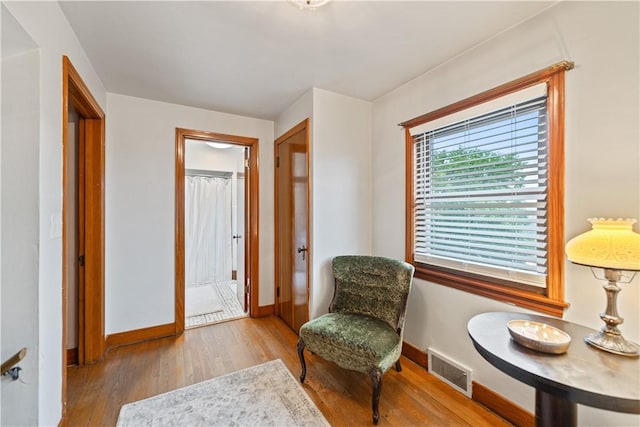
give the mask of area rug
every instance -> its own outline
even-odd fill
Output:
[[[201,426],[319,426],[328,427],[329,424],[298,382],[288,370],[280,359],[272,361],[143,400],[122,406],[116,426],[178,426],[182,427]]]
[[[222,311],[224,309],[217,292],[212,286],[207,285],[185,289],[186,296],[185,307],[186,317],[194,316]]]

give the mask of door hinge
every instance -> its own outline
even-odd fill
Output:
[[[80,255],[78,258],[79,267],[80,266],[84,266],[85,260],[85,259],[84,255]]]
[[[280,166],[280,158],[278,155],[276,158],[276,167],[279,168]]]
[[[276,289],[276,295],[279,299],[280,295],[280,289],[279,285]]]
[[[249,285],[245,285],[245,293],[248,293],[246,294],[250,293],[250,287]]]
[[[246,159],[244,161],[244,167],[248,169],[250,168],[249,161],[250,160]]]

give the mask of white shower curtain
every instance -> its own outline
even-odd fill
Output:
[[[232,261],[231,196],[231,179],[219,177],[201,176],[185,176],[185,271],[187,287],[199,286],[203,284],[231,280]]]

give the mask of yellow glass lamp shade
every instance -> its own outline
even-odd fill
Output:
[[[569,241],[565,248],[568,259],[575,263],[589,266],[621,270],[640,271],[640,235],[631,229],[636,219],[616,219],[593,218],[588,220],[592,223],[592,230],[579,235]]]
[[[607,304],[605,312],[599,315],[605,324],[600,331],[590,334],[584,338],[587,343],[607,352],[625,356],[636,357],[640,356],[640,346],[623,338],[618,326],[624,321],[618,314],[616,302],[618,293],[622,290],[618,285],[623,277],[622,270],[634,271],[633,275],[627,278],[627,283],[631,281],[636,271],[640,271],[640,234],[633,232],[632,227],[636,219],[615,219],[594,218],[589,220],[592,224],[592,229],[574,238],[568,242],[565,248],[568,259],[574,263],[604,269],[604,278],[608,283],[603,286],[607,296]]]

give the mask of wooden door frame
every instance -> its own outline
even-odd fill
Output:
[[[256,317],[260,316],[259,309],[259,207],[258,139],[254,138],[181,128],[176,128],[175,193],[175,335],[181,335],[185,329],[185,216],[184,212],[185,198],[184,190],[185,182],[185,139],[191,139],[205,141],[214,141],[227,143],[237,146],[249,148],[249,175],[244,177],[249,181],[249,230],[245,230],[245,237],[249,231],[248,241],[249,248],[248,253],[245,253],[245,263],[249,266],[245,270],[245,277],[249,278],[250,288],[249,295],[250,303],[248,308],[250,317]]]
[[[274,287],[275,315],[280,316],[280,303],[277,290],[279,284],[280,270],[280,246],[279,207],[279,193],[278,188],[279,180],[276,161],[278,154],[278,146],[284,141],[301,131],[305,131],[305,141],[307,149],[307,172],[308,176],[307,183],[307,246],[308,250],[307,255],[307,270],[306,274],[307,286],[307,306],[309,310],[310,292],[310,268],[312,256],[311,245],[311,231],[310,227],[311,199],[310,176],[311,171],[310,166],[310,133],[309,118],[306,118],[276,139],[274,143],[274,257],[275,261],[274,272]]]
[[[66,330],[67,326],[67,241],[69,237],[68,225],[66,221],[69,199],[67,192],[67,174],[69,166],[67,151],[69,145],[68,136],[68,110],[71,105],[84,123],[83,132],[85,159],[85,194],[84,198],[85,214],[85,244],[84,289],[78,291],[85,295],[83,303],[78,306],[83,322],[83,336],[78,339],[83,348],[79,348],[78,360],[84,363],[95,363],[104,355],[105,339],[104,302],[105,298],[104,283],[104,235],[105,213],[104,191],[105,169],[105,115],[98,103],[67,56],[62,56],[62,207],[62,400],[62,425],[66,420],[67,378]]]
[[[243,234],[245,237],[242,247],[244,252],[243,259],[243,286],[246,282],[247,278],[247,272],[251,261],[246,257],[250,252],[251,245],[249,239],[246,238],[247,232],[251,230],[250,221],[252,219],[247,216],[247,206],[251,206],[250,199],[250,191],[246,191],[250,188],[250,182],[246,174],[248,169],[247,165],[251,159],[250,147],[243,147],[243,159],[245,166],[242,176],[243,186],[242,184],[243,192]],[[251,309],[250,305],[251,301],[250,296],[250,292],[246,292],[246,288],[243,292],[243,304],[244,310],[251,313]],[[237,183],[238,178],[236,180]]]

